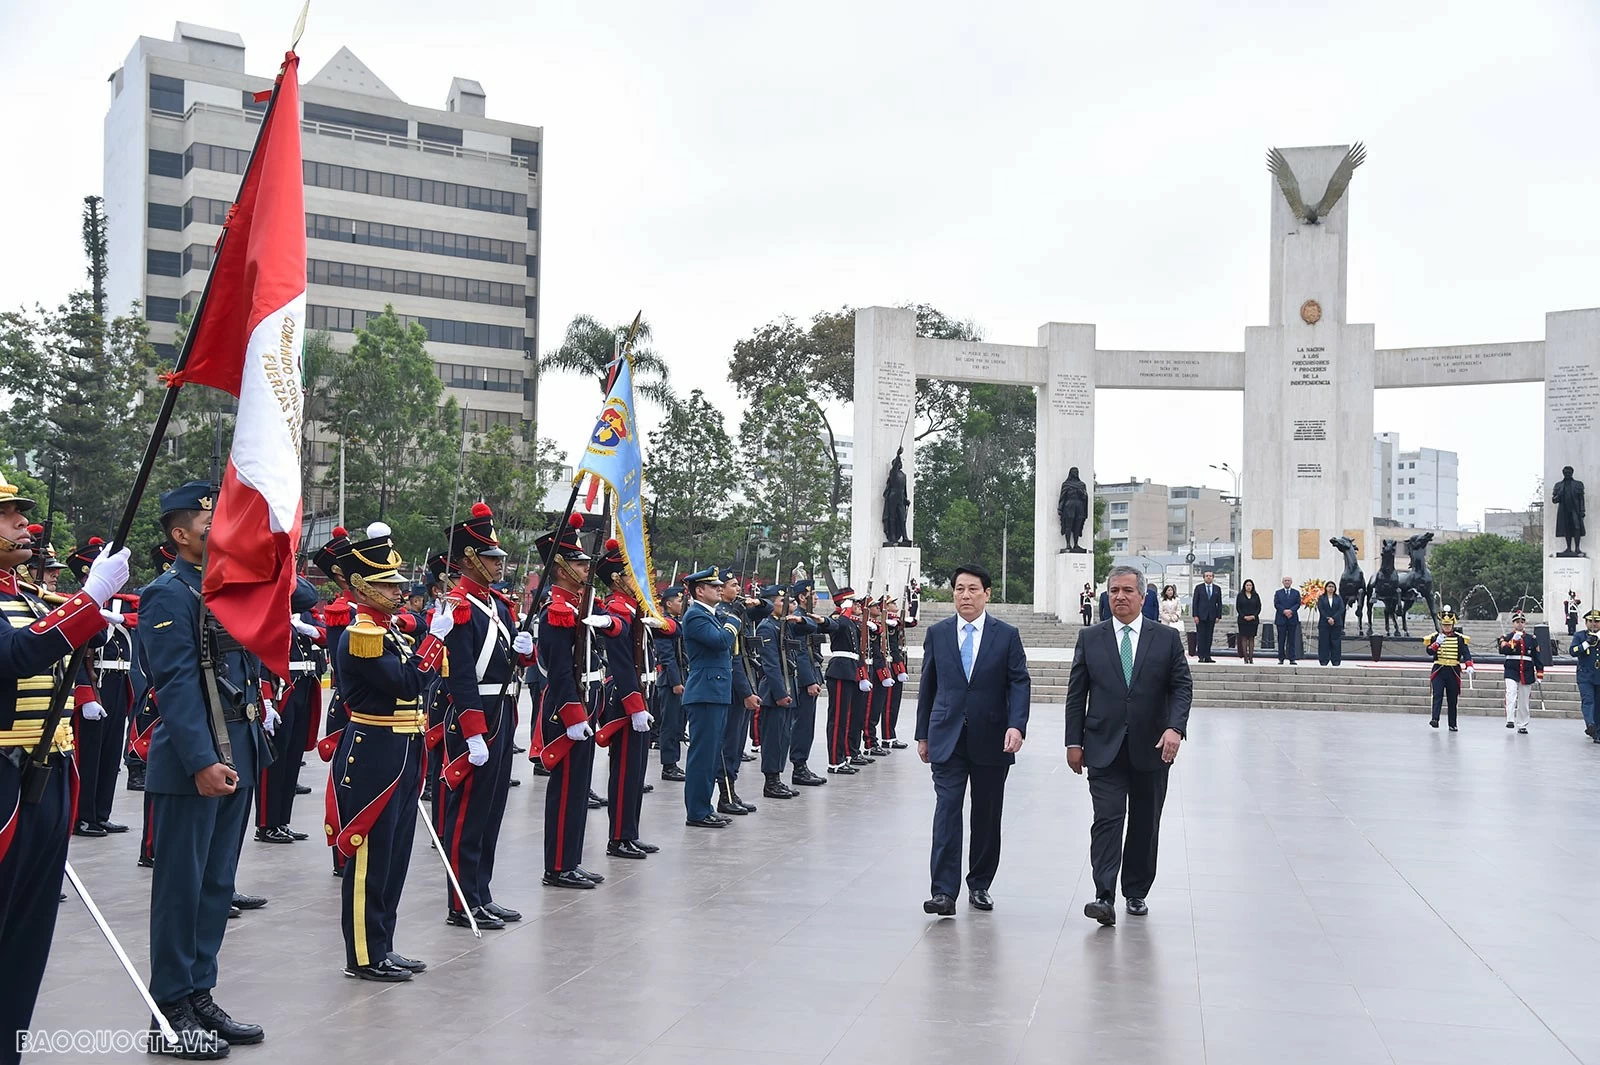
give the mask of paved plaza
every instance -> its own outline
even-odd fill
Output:
[[[335,881],[321,833],[320,761],[302,775],[319,790],[298,800],[295,825],[315,837],[292,847],[245,842],[239,886],[272,902],[230,923],[217,998],[237,1016],[266,1025],[265,1045],[235,1049],[234,1062],[421,1062],[742,1065],[1002,1063],[1504,1063],[1600,1062],[1600,945],[1595,918],[1600,885],[1600,752],[1572,721],[1539,721],[1521,738],[1491,718],[1465,718],[1460,734],[1430,730],[1420,715],[1198,709],[1172,780],[1151,914],[1104,930],[1080,914],[1092,892],[1088,860],[1089,791],[1063,764],[1061,707],[1035,706],[1031,738],[1010,778],[996,910],[982,915],[961,902],[954,920],[924,916],[933,789],[913,749],[788,802],[761,799],[751,764],[743,793],[762,809],[718,833],[684,827],[680,791],[652,770],[642,835],[663,851],[642,863],[604,857],[604,812],[590,813],[587,867],[610,878],[598,891],[573,893],[540,887],[542,784],[519,759],[495,876],[495,896],[527,919],[480,940],[444,924],[443,872],[420,830],[395,945],[431,968],[408,985],[381,985],[344,978]],[[35,1021],[35,1029],[118,1028],[143,1024],[145,1012],[79,902],[68,898]],[[135,867],[136,837],[75,840],[71,857],[143,972],[147,967],[148,872]],[[138,826],[138,795],[122,791],[115,817]]]

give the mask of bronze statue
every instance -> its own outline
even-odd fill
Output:
[[[903,448],[899,448],[892,463],[882,495],[884,503],[883,525],[885,536],[885,546],[908,546],[912,543],[907,536],[907,520],[909,508],[908,482],[903,468],[902,459]]]
[[[1089,513],[1089,499],[1087,485],[1080,479],[1078,466],[1070,467],[1067,477],[1062,483],[1058,498],[1058,515],[1062,534],[1068,543],[1061,553],[1086,553],[1079,542]]]
[[[1340,551],[1346,563],[1338,583],[1339,594],[1346,604],[1346,615],[1353,606],[1357,614],[1358,635],[1367,635],[1371,624],[1371,600],[1369,596],[1369,586],[1360,565],[1359,555],[1354,541],[1344,535],[1330,538],[1330,544]],[[1389,559],[1392,565],[1392,553]]]
[[[1302,200],[1298,182],[1286,159],[1278,148],[1272,148],[1268,154],[1268,166],[1293,214],[1304,224],[1317,225],[1328,215],[1344,193],[1356,168],[1364,162],[1366,153],[1363,143],[1357,142],[1340,162],[1331,177],[1321,200],[1313,207],[1307,207]]]
[[[1566,540],[1566,549],[1558,552],[1556,557],[1587,557],[1580,548],[1581,540],[1586,532],[1585,520],[1586,512],[1583,482],[1574,479],[1572,466],[1564,466],[1562,480],[1553,487],[1552,500],[1556,505],[1556,535]]]

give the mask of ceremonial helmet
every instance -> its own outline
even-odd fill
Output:
[[[449,539],[449,557],[452,564],[468,558],[479,556],[490,558],[504,558],[508,554],[500,546],[493,525],[493,513],[488,504],[480,500],[472,506],[469,517],[451,527]]]
[[[69,555],[66,564],[80,585],[85,578],[92,563],[100,554],[103,550],[104,542],[101,537],[91,537],[85,545],[79,548]]]
[[[1587,622],[1600,622],[1600,609],[1592,609],[1584,615],[1584,620]]]
[[[442,585],[449,571],[448,558],[443,551],[435,549],[429,553],[425,565],[428,589]]]
[[[36,502],[32,499],[24,497],[19,494],[21,489],[9,482],[4,475],[0,473],[0,503],[15,503],[21,513],[26,513],[35,508]]]
[[[1517,610],[1512,613],[1510,620],[1515,623],[1519,621],[1526,622],[1526,616],[1524,612],[1520,610]]]
[[[575,513],[568,516],[566,528],[548,530],[539,536],[534,544],[541,558],[548,558],[553,549],[556,559],[574,562],[592,561],[581,543],[580,534],[583,527],[583,516]]]
[[[397,602],[399,589],[408,582],[400,571],[404,563],[394,544],[390,527],[382,522],[373,522],[366,529],[367,539],[347,544],[337,561],[337,568],[345,577],[352,589],[373,605]]]
[[[338,559],[349,547],[350,543],[347,532],[343,526],[335,526],[332,531],[330,540],[313,553],[311,561],[329,580],[340,581],[345,577],[338,564]]]
[[[618,540],[613,538],[606,541],[603,555],[594,563],[594,572],[603,583],[609,584],[612,578],[626,571],[627,563]]]
[[[1439,614],[1438,619],[1441,625],[1446,624],[1454,625],[1457,621],[1457,615],[1452,611],[1447,609]]]
[[[165,542],[152,546],[150,553],[150,559],[153,567],[158,575],[165,572],[176,561],[177,555],[170,542]]]

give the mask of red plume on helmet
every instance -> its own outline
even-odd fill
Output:
[[[474,503],[471,509],[471,516],[480,518],[492,516],[492,511],[490,507],[486,502],[480,501]]]
[[[582,515],[577,513],[573,513],[569,516],[567,524],[573,529],[580,530],[584,527],[584,519]]]
[[[339,538],[348,536],[347,530],[342,526],[335,526],[332,531],[331,534],[333,538]]]

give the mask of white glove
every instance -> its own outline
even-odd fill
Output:
[[[566,735],[574,742],[581,742],[590,738],[594,733],[587,720],[569,726],[566,730]]]
[[[322,631],[316,626],[305,621],[299,615],[291,615],[291,625],[294,630],[304,636],[315,639],[322,635]]]
[[[104,719],[107,715],[103,707],[99,702],[91,700],[84,703],[81,707],[81,715],[84,720],[96,721]]]
[[[653,629],[659,629],[664,627],[664,622],[660,619],[650,615],[645,615],[642,619],[644,625]]]
[[[105,603],[128,582],[129,574],[130,551],[126,546],[111,555],[102,554],[93,561],[83,584],[83,589],[95,603]]]
[[[281,722],[281,717],[275,708],[269,702],[265,706],[265,715],[263,721],[263,729],[267,736],[274,736],[277,725]]]
[[[865,692],[870,692],[872,687],[871,679],[863,679],[858,682],[859,689]]]
[[[449,602],[441,600],[435,607],[434,615],[429,625],[429,633],[438,639],[443,640],[452,630],[455,624],[453,607]]]
[[[584,624],[592,628],[601,629],[606,629],[611,627],[612,619],[611,615],[604,613],[598,613],[596,614],[591,614],[582,619]]]
[[[892,688],[895,684],[895,680],[891,677],[884,680],[884,687],[888,688]]]
[[[466,742],[468,750],[468,762],[474,766],[482,766],[488,761],[489,752],[485,741],[481,735],[468,736]]]
[[[898,619],[890,617],[892,618],[887,619],[886,624],[889,628],[896,628],[899,624]]]
[[[534,649],[534,640],[531,633],[524,631],[519,631],[512,644],[513,651],[519,655],[530,655]]]
[[[125,620],[124,616],[120,611],[109,609],[101,609],[100,613],[103,619],[110,625],[116,626],[124,624]]]
[[[896,680],[903,684],[909,679],[909,674],[905,672],[896,674]]]
[[[640,711],[631,714],[630,719],[633,731],[638,732],[648,732],[652,726],[652,719],[648,712],[644,711]]]
[[[877,632],[879,627],[876,623],[869,621],[867,623],[868,630],[871,632]]]

